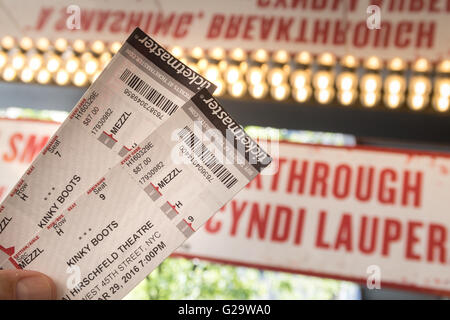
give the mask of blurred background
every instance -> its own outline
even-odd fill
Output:
[[[4,197],[67,115],[89,85],[96,79],[135,27],[139,27],[168,49],[175,56],[217,85],[216,96],[253,137],[271,141],[282,141],[277,158],[290,163],[304,159],[308,144],[325,151],[314,160],[326,162],[343,154],[332,151],[353,147],[376,152],[371,164],[371,155],[355,156],[352,166],[391,162],[390,149],[409,150],[404,156],[435,152],[427,156],[447,158],[450,148],[449,101],[450,93],[450,3],[444,0],[402,1],[325,1],[236,0],[220,1],[194,0],[187,2],[171,0],[159,1],[63,1],[0,0],[0,198]],[[280,224],[292,229],[297,221],[275,211],[282,206],[296,210],[304,205],[312,215],[326,209],[338,216],[348,209],[356,220],[365,213],[382,218],[391,215],[403,218],[407,209],[388,210],[376,202],[365,208],[332,198],[318,200],[306,194],[299,195],[269,187],[253,188],[246,189],[171,257],[165,261],[126,298],[133,299],[442,299],[450,295],[450,274],[447,266],[430,260],[408,261],[399,253],[386,257],[378,253],[369,256],[343,250],[330,253],[311,244],[316,234],[311,230],[304,231],[303,240],[276,240]],[[450,222],[446,216],[446,201],[433,206],[426,206],[415,212],[424,223],[432,210],[441,210],[436,219],[447,229]],[[252,224],[253,211],[235,209],[246,202],[258,207],[260,220]],[[379,267],[382,288],[377,288],[373,275],[371,266]],[[232,232],[233,217],[240,212],[244,217],[239,226]],[[330,219],[327,230],[339,229],[339,219]],[[398,246],[398,253],[412,240],[408,238]],[[263,206],[270,209],[262,221]],[[289,178],[281,174],[280,186]],[[271,177],[263,177],[263,182],[269,185]],[[360,224],[353,231],[357,237]],[[419,248],[426,247],[425,239]]]

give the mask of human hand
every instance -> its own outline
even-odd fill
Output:
[[[52,300],[56,298],[56,288],[52,280],[44,274],[35,271],[23,270],[0,270],[0,300]]]

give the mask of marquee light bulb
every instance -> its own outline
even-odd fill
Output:
[[[94,58],[87,61],[86,62],[84,67],[84,71],[85,71],[87,75],[92,75],[98,70],[99,64],[97,60],[97,59]]]
[[[29,68],[24,68],[21,72],[20,77],[21,81],[27,83],[31,82],[33,80],[34,74],[33,70],[32,70]]]
[[[447,59],[442,61],[437,65],[436,70],[441,73],[450,73],[450,59]]]
[[[421,95],[428,94],[431,89],[431,83],[429,78],[424,76],[413,76],[410,81],[409,87],[409,91],[415,94],[419,94]]]
[[[251,96],[256,99],[261,99],[267,96],[268,91],[268,87],[266,83],[262,82],[260,83],[258,83],[250,85],[249,90]]]
[[[59,69],[61,65],[61,58],[58,56],[56,55],[52,55],[48,58],[46,66],[47,70],[51,72],[52,73],[56,72]]]
[[[449,110],[450,104],[450,100],[448,96],[444,96],[436,95],[433,98],[433,107],[436,111],[441,112],[445,112]]]
[[[424,108],[428,102],[428,100],[427,96],[423,95],[409,95],[408,98],[408,104],[411,109],[417,111],[424,109]]]
[[[15,79],[17,75],[17,71],[12,67],[11,66],[7,66],[6,69],[5,67],[2,73],[2,76],[4,80],[9,82],[14,80]]]
[[[390,93],[391,94],[398,94],[402,93],[405,89],[405,81],[404,77],[397,75],[388,75],[386,79],[384,85],[384,87],[385,91]]]
[[[301,88],[306,86],[309,85],[310,81],[310,74],[309,70],[297,70],[292,73],[290,77],[290,81],[291,85],[295,88]]]
[[[361,91],[369,92],[373,92],[377,91],[381,89],[381,79],[380,75],[376,74],[372,74],[368,73],[370,74],[365,74],[362,78],[360,82],[360,87]]]
[[[3,37],[0,43],[1,47],[2,47],[7,51],[13,49],[16,44],[16,42],[14,38],[10,36],[6,36],[4,37]]]
[[[77,70],[79,71],[75,72],[72,78],[72,81],[74,85],[81,87],[81,86],[85,86],[87,83],[88,78],[85,72],[81,70]]]
[[[29,37],[24,37],[20,40],[19,45],[19,46],[22,50],[26,51],[30,50],[33,46],[33,40]]]
[[[294,88],[292,94],[295,100],[301,103],[307,101],[311,95],[312,89],[311,91],[311,87],[307,86],[306,87]]]
[[[297,53],[295,57],[295,62],[299,64],[306,65],[308,65],[312,63],[313,58],[311,54],[309,52],[305,51],[300,51],[302,52]]]
[[[335,56],[331,53],[327,52],[320,54],[317,59],[317,61],[320,65],[327,66],[332,66],[335,64],[336,60]]]
[[[317,101],[321,104],[327,104],[331,102],[334,96],[334,90],[331,88],[327,88],[325,89],[320,89],[315,91],[315,97]]]
[[[322,90],[326,89],[333,86],[333,77],[332,73],[328,71],[323,70],[315,73],[313,78],[313,82],[314,88]]]
[[[239,67],[234,65],[230,65],[227,69],[224,76],[227,83],[231,84],[236,82],[241,79],[241,72]]]
[[[249,84],[254,85],[264,82],[265,75],[261,67],[255,66],[249,68],[246,74],[246,79]]]
[[[247,54],[246,53],[243,49],[239,48],[234,48],[236,49],[231,50],[229,54],[230,59],[231,59],[235,61],[239,61],[239,62],[243,61],[247,58]]]
[[[349,68],[357,68],[359,64],[359,62],[357,58],[355,56],[351,55],[344,55],[341,59],[340,61],[343,66]]]
[[[65,70],[64,69],[60,69],[56,74],[55,78],[55,82],[59,85],[65,85],[69,82],[70,76],[69,78],[69,73]]]
[[[101,67],[101,69],[104,69],[108,64],[111,60],[112,58],[112,54],[109,52],[105,52],[100,55],[99,59]]]
[[[269,57],[269,56],[268,52],[264,49],[260,49],[253,51],[250,56],[250,58],[256,62],[260,63],[264,63],[268,61]]]
[[[50,43],[49,39],[45,38],[39,38],[36,42],[36,47],[39,51],[43,52],[48,51],[49,47],[50,47]]]
[[[200,47],[195,47],[190,50],[190,56],[195,59],[200,59],[204,57],[204,50]]]
[[[50,72],[46,69],[42,69],[38,71],[37,78],[36,77],[37,82],[41,84],[46,84],[50,82],[51,76]]]
[[[213,59],[218,61],[222,60],[226,58],[226,53],[224,49],[219,47],[215,47],[217,48],[210,49],[208,52],[208,56]]]
[[[86,49],[86,45],[85,41],[78,39],[72,43],[72,47],[75,52],[79,54],[84,53]]]
[[[213,64],[210,64],[205,68],[204,73],[205,78],[212,82],[213,82],[220,78],[220,71],[218,66]]]
[[[70,73],[71,74],[78,70],[79,66],[80,66],[80,62],[78,58],[76,57],[71,57],[66,61],[65,66],[66,71]]]
[[[427,59],[423,58],[419,58],[413,63],[412,68],[414,71],[419,72],[429,72],[431,69],[431,65],[429,61]]]
[[[437,92],[442,96],[449,97],[450,95],[450,79],[442,78],[437,78],[435,84],[435,91]]]
[[[383,64],[382,63],[381,59],[375,56],[371,56],[364,61],[364,66],[366,69],[373,70],[379,70],[381,69]]]
[[[42,67],[44,60],[41,54],[35,54],[31,56],[28,61],[28,65],[31,70],[36,71],[40,69]]]
[[[67,40],[63,38],[57,38],[54,43],[54,47],[56,50],[57,51],[61,53],[67,50],[68,44]]]
[[[370,107],[369,108],[373,107],[378,103],[379,97],[379,93],[378,93],[371,91],[367,91],[369,92],[364,92],[360,95],[362,104],[366,107]]]
[[[268,81],[271,86],[278,86],[285,82],[286,82],[286,75],[285,71],[281,68],[276,67],[269,70],[267,77],[268,77]]]
[[[239,80],[235,82],[230,84],[228,90],[230,94],[234,97],[242,97],[245,93],[247,88],[246,84],[243,80]]]
[[[284,83],[283,83],[280,85],[271,87],[271,93],[272,97],[276,100],[285,100],[290,94],[290,88],[288,84]]]
[[[97,40],[93,42],[92,42],[90,47],[91,47],[92,52],[93,52],[98,55],[100,55],[105,49],[105,45],[103,41]]]
[[[339,91],[338,94],[338,99],[341,104],[345,106],[347,106],[354,102],[355,99],[357,95],[356,94],[355,90],[348,90],[344,91]]]
[[[403,94],[390,93],[386,93],[384,96],[384,102],[389,108],[394,109],[398,108],[401,104],[403,101]]]
[[[337,81],[337,88],[340,90],[348,91],[353,89],[356,88],[357,81],[357,77],[355,73],[351,72],[343,72],[338,76]]]
[[[24,67],[25,63],[26,62],[25,57],[22,53],[18,52],[17,51],[14,55],[13,53],[12,61],[11,63],[13,68],[16,70],[20,70]]]

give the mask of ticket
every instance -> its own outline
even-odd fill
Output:
[[[207,90],[203,89],[193,97],[101,177],[66,209],[49,222],[48,226],[33,236],[1,267],[39,270],[55,280],[58,290],[58,297],[62,299],[121,299],[211,217],[217,211],[271,162],[271,157],[254,142]]]
[[[178,60],[137,27],[95,82],[89,87],[68,117],[54,135],[50,138],[48,143],[0,206],[0,263],[17,253],[16,248],[21,246],[27,241],[29,236],[48,227],[50,222],[89,187],[95,182],[97,177],[115,164],[158,126],[171,116],[182,105],[203,88],[213,91],[215,86]]]

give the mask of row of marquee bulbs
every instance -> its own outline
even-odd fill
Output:
[[[363,61],[363,75],[357,58],[350,55],[342,57],[338,64],[335,56],[329,53],[323,53],[315,59],[309,52],[300,52],[293,56],[283,49],[270,54],[265,50],[255,50],[249,54],[243,50],[238,48],[227,52],[220,47],[206,51],[198,47],[186,51],[180,47],[171,47],[172,54],[215,83],[218,87],[215,94],[220,95],[227,93],[234,97],[241,97],[247,94],[256,99],[262,99],[269,95],[276,100],[285,100],[292,96],[297,102],[306,102],[313,96],[318,103],[327,104],[336,99],[343,105],[352,105],[359,96],[361,104],[369,108],[375,106],[382,100],[388,108],[398,108],[406,102],[411,109],[420,110],[429,105],[430,99],[435,110],[442,112],[449,110],[450,88],[450,60],[442,60],[434,70],[437,75],[432,83],[433,66],[427,59],[418,59],[411,65],[411,74],[408,82],[405,73],[407,65],[401,58],[394,58],[387,63],[386,74],[383,81],[382,72],[385,66],[378,57],[370,57]],[[13,81],[19,79],[24,82],[34,81],[43,84],[53,81],[59,85],[73,84],[77,86],[86,86],[90,81],[92,83],[122,45],[118,42],[113,42],[108,45],[101,41],[94,41],[89,44],[81,40],[76,40],[71,43],[64,39],[58,39],[51,43],[46,37],[34,41],[26,36],[17,42],[13,37],[4,37],[0,42],[0,70],[4,81]]]

